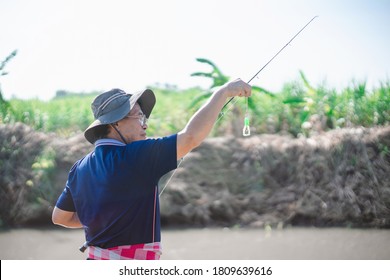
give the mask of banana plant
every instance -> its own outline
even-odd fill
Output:
[[[216,64],[209,60],[204,58],[196,58],[197,61],[208,65],[212,68],[210,72],[196,72],[191,74],[191,76],[203,77],[207,78],[212,79],[212,84],[209,89],[205,92],[201,94],[193,100],[189,106],[191,108],[196,107],[201,101],[210,97],[215,88],[223,85],[229,81],[230,77],[226,75],[218,68]],[[257,86],[252,86],[252,93],[254,94],[259,93],[263,93],[274,98],[275,94],[261,87]],[[257,107],[256,101],[252,98],[248,98],[248,106],[250,110],[255,111]]]

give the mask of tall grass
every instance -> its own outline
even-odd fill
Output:
[[[5,123],[22,122],[31,126],[35,129],[47,132],[54,132],[66,135],[85,129],[93,120],[93,116],[91,112],[90,106],[93,96],[89,95],[83,96],[58,98],[48,101],[44,101],[37,99],[26,100],[14,99],[10,99],[11,108],[2,120]]]
[[[97,94],[80,94],[78,95],[70,95],[54,98],[49,101],[44,101],[37,99],[24,100],[18,99],[13,99],[9,100],[10,107],[4,114],[0,114],[0,123],[11,123],[21,122],[27,124],[37,130],[45,132],[54,132],[62,136],[67,136],[84,131],[93,120],[93,116],[90,105]],[[182,90],[162,88],[153,88],[158,101],[149,122],[148,135],[153,136],[162,136],[176,132],[184,127],[190,116],[193,111],[189,107],[191,101],[202,89],[196,88]]]
[[[266,133],[288,133],[295,136],[306,135],[341,127],[389,125],[390,121],[390,81],[382,82],[377,88],[367,89],[365,82],[358,83],[354,82],[345,89],[337,91],[324,85],[314,87],[309,82],[302,71],[299,80],[285,83],[281,91],[273,93],[257,86],[252,87],[253,93],[249,101],[251,125],[251,129],[255,134]],[[46,132],[54,132],[65,136],[83,131],[93,120],[90,105],[97,93],[92,94],[70,94],[55,98],[49,101],[12,99],[7,102],[7,108],[0,113],[0,123],[8,123],[23,122],[38,130]],[[201,76],[212,80],[212,86],[208,89],[193,88],[181,90],[176,88],[152,87],[156,94],[157,102],[149,123],[148,136],[161,136],[175,133],[184,127],[190,117],[210,95],[215,88],[226,82],[229,78],[211,61],[204,59],[198,59],[199,62],[209,64],[213,69],[208,73],[195,72],[192,76]],[[231,133],[238,134],[242,129],[244,114],[244,101],[240,100],[233,102],[216,126],[213,135],[225,135]]]

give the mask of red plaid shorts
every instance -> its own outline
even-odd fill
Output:
[[[159,260],[162,253],[162,250],[160,242],[154,242],[154,243],[127,245],[120,246],[104,249],[99,247],[91,246],[88,247],[89,251],[88,259],[101,260],[154,260]]]

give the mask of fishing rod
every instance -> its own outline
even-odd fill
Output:
[[[284,46],[263,66],[260,69],[247,83],[249,84],[252,80],[258,76],[260,72],[270,64],[287,46],[305,29],[312,21],[318,17],[319,16],[315,16],[301,28]],[[243,132],[243,136],[249,136],[250,134],[249,120],[248,105],[248,97],[246,97],[246,111],[245,115]],[[236,97],[231,97],[224,105],[221,110],[220,117],[218,120],[224,115],[224,111],[225,107]]]
[[[253,79],[257,77],[259,73],[273,61],[293,40],[309,25],[312,21],[318,17],[319,16],[314,16],[311,20],[302,27],[284,46],[256,73],[247,83],[249,84]],[[249,136],[250,134],[249,120],[248,105],[248,97],[246,97],[246,112],[244,121],[243,136]],[[224,105],[221,110],[220,116],[217,120],[216,122],[218,122],[224,115],[224,111],[225,107],[236,97],[231,97]],[[159,198],[160,197],[170,182],[176,171],[178,169],[175,169],[172,174],[167,181],[165,185],[159,194]],[[182,162],[183,162],[184,158],[183,157],[177,165],[177,168],[179,167]]]

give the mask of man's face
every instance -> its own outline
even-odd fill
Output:
[[[141,109],[138,103],[136,103],[128,115],[118,122],[118,128],[126,140],[127,143],[130,143],[134,141],[142,140],[146,140],[146,130],[148,127],[146,123],[146,118]]]

